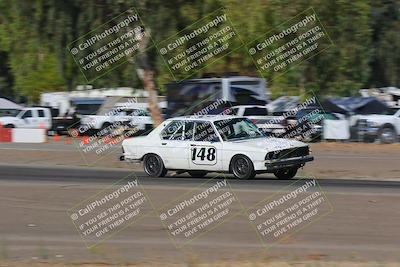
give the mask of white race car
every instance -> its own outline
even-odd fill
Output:
[[[235,116],[205,116],[179,117],[166,120],[146,136],[136,137],[124,140],[122,144],[123,148],[123,154],[119,160],[135,162],[144,161],[144,170],[150,177],[164,177],[169,169],[180,173],[187,172],[194,177],[203,177],[209,172],[218,172],[231,173],[238,179],[250,179],[259,173],[274,173],[278,179],[291,179],[296,175],[298,168],[304,166],[306,162],[312,161],[313,157],[309,155],[309,149],[308,145],[299,141],[266,137],[249,119]]]

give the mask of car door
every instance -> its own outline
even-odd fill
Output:
[[[23,123],[19,126],[22,128],[39,128],[39,125],[37,119],[37,111],[35,110],[27,110],[22,114],[21,118],[23,121]]]
[[[400,135],[400,110],[394,115],[396,116],[395,121],[396,130],[398,135]]]
[[[147,123],[148,124],[152,124],[150,116],[146,110],[142,109],[133,109],[128,112],[127,111],[127,116],[126,118],[128,122],[129,120],[129,125],[133,127],[138,127],[139,130],[144,130]]]
[[[167,169],[183,169],[185,170],[189,168],[188,160],[189,156],[189,144],[190,140],[185,140],[184,136],[185,122],[183,121],[173,121],[165,127],[161,133],[161,137],[160,152],[162,158]]]
[[[50,114],[45,114],[50,112],[45,112],[45,110],[43,109],[39,109],[37,110],[38,114],[37,121],[39,129],[41,127],[47,129],[51,128],[51,121]]]
[[[190,144],[190,149],[189,168],[192,170],[204,170],[215,171],[222,170],[222,144],[220,139],[211,123],[207,121],[196,121],[195,126],[193,138]]]

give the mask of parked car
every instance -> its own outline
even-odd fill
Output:
[[[259,129],[263,132],[268,135],[277,135],[284,134],[286,131],[287,122],[285,118],[281,116],[273,116],[269,115],[269,112],[266,106],[258,105],[240,105],[238,106],[234,106],[229,109],[230,110],[229,114],[232,115],[242,116],[248,118],[253,121]]]
[[[351,126],[360,128],[361,127],[364,129],[363,134],[365,139],[373,141],[377,140],[383,143],[388,144],[396,142],[399,140],[400,132],[400,109],[394,108],[383,114],[361,115],[356,115],[352,116],[351,122]]]
[[[151,129],[153,124],[151,117],[147,110],[138,108],[125,108],[115,107],[115,108],[103,115],[91,115],[83,116],[81,120],[81,125],[79,129],[81,134],[91,131],[101,131],[108,132],[111,130],[120,126],[125,126],[129,128],[137,128],[138,132],[145,132]]]
[[[322,139],[323,131],[323,120],[338,120],[339,116],[334,113],[330,113],[318,108],[307,108],[299,110],[293,117],[288,118],[288,125],[286,133],[277,137],[284,138],[297,138],[303,141],[319,141]]]
[[[15,117],[8,116],[4,117],[0,117],[0,122],[4,128],[33,128],[31,129],[39,128],[43,128],[49,130],[52,128],[52,117],[50,108],[34,107],[29,108],[25,108],[20,111]]]
[[[16,116],[12,116],[0,117],[0,122],[4,128],[32,128],[30,129],[42,128],[48,130],[49,133],[57,133],[59,134],[65,132],[71,127],[78,126],[79,124],[79,119],[73,114],[68,114],[64,116],[56,116],[52,113],[57,113],[54,109],[45,107],[29,107],[21,110]]]

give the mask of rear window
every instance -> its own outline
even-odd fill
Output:
[[[246,108],[244,114],[244,116],[267,116],[268,114],[268,112],[266,108],[252,107],[254,108]]]
[[[161,134],[161,138],[164,140],[168,140],[176,134],[175,137],[178,138],[179,134],[183,134],[182,133],[183,126],[183,122],[181,121],[172,121],[162,130]],[[180,135],[181,138],[182,135]]]
[[[38,110],[38,116],[41,117],[45,117],[44,112],[44,110]]]

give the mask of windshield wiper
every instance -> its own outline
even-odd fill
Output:
[[[234,141],[246,139],[252,139],[262,137],[264,136],[258,136],[250,137],[252,136],[247,136],[245,137],[241,137],[230,139],[227,140],[230,141]]]

